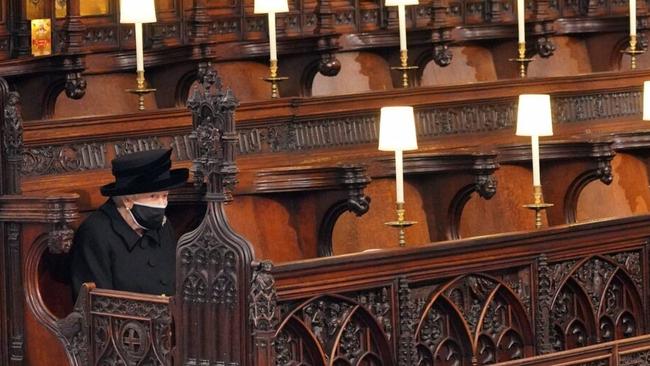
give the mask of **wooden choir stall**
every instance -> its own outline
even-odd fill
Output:
[[[131,48],[141,48],[139,31],[120,23],[118,0],[3,0],[0,5],[0,270],[0,366],[68,365],[281,366],[429,366],[530,365],[650,366],[650,126],[643,118],[643,82],[650,79],[650,58],[645,33],[650,25],[647,1],[635,4],[639,46],[628,43],[628,2],[604,1],[463,1],[422,0],[406,9],[409,49],[398,48],[400,12],[383,0],[295,0],[277,18],[279,70],[268,65],[267,14],[255,14],[254,1],[156,0],[157,22],[144,24],[147,83],[137,88],[132,70],[140,61]],[[89,282],[73,300],[70,276],[70,251],[77,226],[103,203],[98,188],[111,178],[111,160],[126,153],[172,147],[173,166],[191,168],[190,182],[170,193],[167,215],[177,234],[175,295],[170,297],[102,289]],[[413,106],[419,149],[404,152],[403,164],[406,219],[416,222],[405,231],[405,245],[400,245],[397,229],[385,224],[395,220],[396,159],[392,153],[378,150],[381,107]],[[534,203],[531,139],[515,135],[519,95],[549,94],[552,108],[553,135],[540,139],[539,154],[543,202],[552,204],[539,215],[522,205]],[[30,55],[32,18],[51,25],[50,55]],[[516,43],[517,6],[522,6],[527,42]]]
[[[484,218],[486,225],[508,222],[517,232],[480,236],[463,221],[497,214],[484,207],[499,197],[500,190],[511,190],[530,153],[525,144],[505,142],[486,152],[480,147],[437,151],[424,140],[420,150],[405,156],[406,191],[421,199],[421,208],[413,205],[411,215],[421,221],[408,232],[408,248],[396,248],[396,232],[380,223],[384,217],[372,213],[374,207],[390,206],[372,198],[392,191],[392,160],[366,144],[355,149],[358,160],[311,154],[306,162],[284,167],[257,167],[243,155],[239,174],[235,159],[239,140],[248,133],[245,119],[239,120],[240,131],[235,130],[235,111],[240,103],[209,65],[204,63],[198,75],[200,81],[188,100],[192,124],[182,138],[193,169],[192,183],[172,195],[170,217],[182,231],[177,250],[177,294],[173,298],[100,289],[87,284],[73,306],[66,278],[66,256],[77,221],[98,193],[84,186],[96,171],[79,168],[76,173],[33,174],[41,164],[68,163],[62,145],[38,145],[39,126],[23,127],[18,96],[3,84],[3,175],[0,214],[3,223],[4,295],[3,340],[7,347],[7,364],[136,365],[473,365],[500,363],[507,365],[642,365],[650,353],[648,297],[650,215],[638,215],[576,224],[579,215],[594,214],[599,208],[577,207],[580,196],[590,184],[639,184],[619,181],[613,175],[612,160],[622,154],[644,166],[649,142],[646,133],[604,133],[590,140],[560,139],[542,143],[543,170],[548,188],[546,199],[557,204],[544,218],[552,227],[531,232],[532,214],[519,207],[501,214],[501,220]],[[281,235],[264,234],[268,241],[257,245],[248,238],[263,230],[279,231]],[[178,124],[180,111],[151,117]],[[79,149],[77,163],[92,163],[96,156]],[[159,137],[179,150],[181,137]],[[75,193],[39,195],[64,187]],[[411,99],[410,93],[389,93],[391,97]],[[54,149],[56,153],[39,158],[44,149]],[[515,182],[498,173],[508,169]],[[275,220],[264,219],[271,210],[276,210]],[[68,125],[42,127],[65,130]],[[420,117],[431,107],[421,105]],[[303,253],[287,252],[292,245]],[[242,216],[252,209],[259,215]],[[579,88],[591,85],[584,79]],[[630,86],[638,76],[630,75]]]

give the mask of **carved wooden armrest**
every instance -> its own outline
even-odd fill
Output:
[[[57,325],[67,342],[68,353],[81,365],[110,364],[136,364],[171,365],[172,331],[172,314],[169,297],[101,289],[97,289],[93,283],[86,283],[82,287],[74,307],[74,311],[65,318],[57,321]]]

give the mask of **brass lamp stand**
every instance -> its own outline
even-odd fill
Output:
[[[409,71],[418,69],[418,66],[408,66],[408,50],[400,50],[400,59],[401,63],[400,66],[391,67],[392,70],[397,70],[402,71],[402,88],[408,88],[409,84]]]
[[[269,65],[270,76],[262,79],[265,81],[271,83],[271,98],[280,98],[278,83],[289,79],[288,77],[284,77],[278,76],[278,60],[270,60],[270,67]]]
[[[535,228],[539,230],[542,226],[542,211],[554,206],[553,204],[549,203],[543,203],[542,191],[541,186],[537,185],[533,186],[534,190],[534,203],[521,206],[535,211]]]
[[[521,78],[526,78],[528,64],[534,60],[531,58],[526,58],[525,55],[526,50],[526,46],[525,42],[519,42],[518,45],[518,57],[509,59],[509,61],[514,62],[519,62],[519,73]]]
[[[138,96],[139,103],[138,110],[142,111],[145,110],[144,103],[144,96],[157,90],[154,88],[146,88],[146,81],[144,75],[144,71],[137,71],[137,88],[133,89],[127,89],[124,91],[134,94]]]
[[[405,234],[405,229],[417,223],[416,221],[409,221],[405,220],[405,214],[404,203],[398,202],[396,206],[397,217],[397,221],[393,221],[387,222],[384,224],[393,227],[399,230],[398,233],[398,241],[400,247],[406,247]]]
[[[631,59],[631,70],[635,70],[637,66],[637,61],[636,59],[637,55],[643,54],[646,51],[642,49],[643,48],[637,49],[637,36],[635,35],[630,35],[629,48],[620,52],[630,55]]]

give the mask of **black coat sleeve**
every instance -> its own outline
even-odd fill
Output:
[[[94,282],[98,288],[113,289],[113,282],[111,264],[111,254],[108,242],[102,235],[109,228],[102,229],[101,225],[93,225],[89,223],[84,223],[79,228],[75,234],[72,251],[71,274],[74,300],[76,299],[82,284],[88,282]]]

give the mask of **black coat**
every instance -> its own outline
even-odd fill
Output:
[[[71,274],[74,298],[76,299],[81,285],[86,282],[94,282],[98,288],[110,289],[169,296],[173,295],[175,290],[175,256],[176,244],[172,227],[167,221],[162,228],[145,232],[143,236],[139,236],[123,219],[113,201],[110,199],[83,222],[75,234],[72,252]]]

